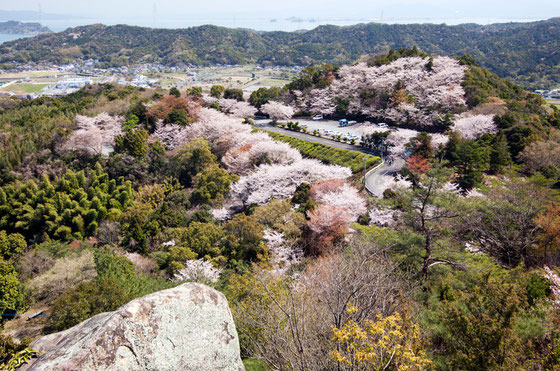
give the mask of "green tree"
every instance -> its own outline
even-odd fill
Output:
[[[451,165],[455,166],[458,162],[459,158],[458,153],[458,147],[462,140],[461,135],[456,131],[452,131],[449,135],[449,139],[443,151],[443,158],[448,161]]]
[[[238,214],[231,220],[225,224],[224,229],[230,234],[227,246],[227,254],[230,258],[239,262],[255,262],[264,258],[266,251],[266,247],[262,241],[264,230],[264,226],[258,222],[254,216],[248,216],[244,214]]]
[[[23,350],[28,347],[31,342],[31,338],[27,337],[23,339],[19,343],[13,340],[11,336],[0,335],[0,365],[4,366],[15,354]],[[7,371],[12,371],[8,369]]]
[[[229,99],[234,99],[238,101],[244,101],[243,95],[243,91],[240,89],[233,88],[229,88],[224,90],[224,98]]]
[[[456,150],[457,164],[457,182],[461,188],[469,190],[482,181],[482,172],[488,162],[488,154],[485,148],[475,141],[465,140],[459,143]]]
[[[136,115],[132,114],[129,115],[127,114],[126,120],[122,125],[123,130],[128,130],[135,129],[139,123],[140,120],[139,119]]]
[[[198,97],[202,98],[202,88],[200,87],[193,87],[188,89],[188,94],[189,96]]]
[[[207,166],[217,163],[217,158],[211,151],[210,146],[207,141],[201,138],[197,138],[181,146],[171,160],[172,165],[178,179],[185,186],[191,186],[195,175],[203,171]]]
[[[211,86],[210,95],[215,98],[221,98],[225,91],[225,90],[224,86],[220,85],[214,85],[212,87]]]
[[[223,201],[229,192],[231,183],[239,179],[235,174],[231,175],[226,171],[218,167],[217,163],[207,167],[201,172],[196,175],[194,179],[195,189],[192,195],[192,200],[197,203],[206,203],[219,202]]]
[[[490,170],[494,173],[501,173],[502,169],[512,163],[508,145],[506,136],[504,134],[501,130],[497,135],[492,146],[490,157]]]
[[[18,279],[17,274],[11,262],[0,258],[0,309],[1,313],[8,311],[12,311],[14,312],[22,308],[24,304],[24,286]]]
[[[483,370],[506,369],[527,369],[529,364],[536,365],[544,360],[543,354],[551,351],[540,342],[550,335],[545,335],[544,327],[546,319],[540,314],[536,303],[541,303],[547,294],[545,290],[534,290],[538,285],[532,275],[519,270],[507,271],[483,259],[467,269],[447,278],[434,286],[425,325],[430,332],[437,369]],[[525,363],[527,359],[534,360]],[[531,329],[526,331],[528,325]]]
[[[450,232],[450,222],[460,215],[454,209],[458,201],[458,196],[453,192],[449,192],[444,189],[450,175],[448,169],[434,168],[419,178],[417,183],[411,189],[399,192],[398,196],[394,198],[395,206],[403,211],[403,223],[413,232],[420,237],[416,244],[423,250],[421,268],[421,273],[426,279],[432,267],[439,265],[458,266],[453,257],[453,252],[448,243],[444,242]]]
[[[115,153],[125,153],[135,157],[140,158],[146,156],[148,149],[148,143],[147,143],[149,135],[147,131],[142,128],[126,130],[124,135],[119,136],[115,137]]]
[[[95,280],[83,283],[67,291],[54,302],[50,312],[56,315],[50,316],[47,331],[51,332],[64,330],[77,324],[99,313],[113,311],[136,297],[142,296],[152,292],[171,287],[172,283],[136,274],[134,268],[134,264],[124,256],[116,256],[111,250],[96,250],[94,254],[97,276]]]
[[[136,203],[134,206],[130,207],[120,216],[119,220],[121,224],[121,229],[124,235],[123,244],[133,250],[142,253],[147,252],[149,239],[151,237],[155,237],[160,230],[159,223],[155,220],[149,218],[154,209],[148,203]]]
[[[171,123],[178,124],[184,126],[185,126],[189,123],[189,119],[188,114],[185,110],[178,109],[174,109],[165,117],[164,122],[165,124],[169,124]]]
[[[180,92],[176,87],[173,87],[169,90],[169,94],[174,96],[178,98],[179,97],[181,97],[181,93]]]
[[[432,139],[431,135],[425,132],[421,132],[416,136],[410,140],[410,141],[407,145],[407,150],[413,153],[411,155],[420,155],[425,158],[429,159],[433,158]]]
[[[251,93],[249,100],[250,104],[258,108],[272,100],[272,101],[276,101],[282,92],[282,88],[276,87],[266,88],[262,87]]]
[[[10,234],[8,235],[6,231],[2,230],[0,233],[0,256],[5,260],[9,260],[13,256],[18,254],[22,252],[27,248],[27,244],[24,238],[21,234],[17,233]]]
[[[170,248],[170,259],[181,264],[189,259],[200,258],[211,259],[220,258],[224,253],[224,248],[226,241],[227,233],[219,226],[212,223],[198,222],[193,222],[186,228],[180,228],[170,232],[167,238],[172,238],[176,241],[176,245]]]
[[[145,105],[144,105],[142,101],[138,100],[137,102],[130,106],[128,110],[126,115],[126,119],[129,120],[132,116],[136,116],[141,124],[145,124],[147,119],[147,109]]]

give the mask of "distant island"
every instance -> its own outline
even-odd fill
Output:
[[[47,27],[43,26],[39,23],[33,22],[22,22],[10,20],[12,21],[0,22],[0,34],[18,34],[22,35],[35,34],[40,34],[53,32]]]

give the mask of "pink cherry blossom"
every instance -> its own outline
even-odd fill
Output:
[[[283,275],[292,265],[300,263],[304,254],[302,249],[287,241],[283,233],[277,232],[270,229],[265,229],[263,238],[269,250],[271,257],[271,265],[273,269],[273,273],[280,275]]]
[[[341,67],[338,72],[338,77],[328,87],[321,89],[311,89],[305,92],[297,92],[295,101],[299,108],[306,111],[328,115],[335,112],[337,98],[344,98],[349,100],[348,113],[356,113],[379,119],[385,119],[397,122],[403,122],[421,127],[431,126],[435,120],[445,112],[465,106],[464,91],[460,84],[464,78],[465,67],[460,65],[457,60],[446,57],[434,57],[431,70],[426,69],[429,58],[409,57],[399,59],[387,65],[376,67],[370,67],[363,63]],[[409,97],[409,102],[387,102],[387,98],[392,96],[398,83]]]
[[[218,281],[222,272],[221,269],[214,268],[211,262],[201,259],[196,260],[188,260],[184,262],[185,268],[181,269],[173,276],[173,280],[177,282],[186,281],[193,281],[203,283],[214,283]]]
[[[304,159],[291,164],[271,165],[260,165],[255,171],[248,175],[241,177],[239,181],[233,184],[231,188],[231,195],[246,205],[253,204],[264,204],[274,198],[279,199],[285,199],[291,197],[295,191],[298,185],[305,182],[311,184],[331,179],[344,179],[351,176],[351,170],[347,168],[336,165],[326,165],[317,160],[311,159]]]
[[[115,137],[122,134],[121,126],[125,118],[118,116],[111,116],[106,113],[102,113],[94,117],[76,115],[76,123],[77,129],[71,134],[66,142],[62,145],[61,150],[71,150],[82,149],[94,154],[100,154],[104,152],[104,146],[112,147]]]
[[[472,140],[476,139],[482,135],[486,133],[497,133],[497,127],[494,122],[494,115],[471,115],[466,113],[461,115],[456,118],[455,123],[452,129],[458,132],[463,138]]]
[[[267,115],[274,121],[283,120],[287,120],[291,118],[294,114],[294,109],[291,107],[275,101],[270,101],[262,106],[261,109],[262,112]]]

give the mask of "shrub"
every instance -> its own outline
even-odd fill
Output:
[[[364,157],[366,160],[366,166],[371,167],[379,162],[379,157],[368,155],[361,152],[341,149],[336,148],[319,143],[311,143],[304,140],[265,130],[269,136],[276,140],[285,142],[298,149],[304,156],[317,159],[327,164],[335,164],[346,167],[349,167],[353,173],[356,173],[363,169]]]

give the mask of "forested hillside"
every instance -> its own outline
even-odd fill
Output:
[[[125,64],[144,62],[159,62],[169,65],[183,64],[191,65],[259,63],[277,65],[304,65],[322,63],[343,64],[353,62],[363,54],[385,52],[390,48],[411,47],[415,45],[428,52],[440,55],[454,55],[471,54],[485,67],[501,76],[513,79],[524,87],[546,88],[555,86],[560,83],[560,19],[556,18],[550,20],[530,23],[513,23],[484,26],[469,24],[454,26],[427,24],[393,25],[371,23],[345,27],[321,26],[306,32],[260,32],[211,26],[194,27],[185,29],[153,29],[121,25],[113,26],[94,25],[74,28],[59,33],[6,43],[0,46],[0,62],[35,62],[46,61],[60,63],[70,62],[78,59],[97,58],[108,66],[119,66]]]
[[[198,282],[214,287],[227,297],[238,334],[242,357],[251,365],[266,369],[346,370],[351,369],[555,369],[560,367],[560,278],[557,273],[560,265],[560,114],[538,97],[476,65],[473,59],[433,56],[415,49],[401,49],[354,65],[310,67],[284,89],[258,89],[246,103],[243,96],[215,84],[208,95],[201,88],[154,90],[111,84],[89,85],[66,97],[29,100],[0,96],[0,310],[8,319],[0,321],[0,362],[16,364],[33,352],[27,348],[31,338],[66,329],[97,314],[113,310],[139,296],[187,282]],[[297,110],[336,115],[337,109],[347,115],[394,117],[388,129],[364,122],[363,146],[386,152],[385,158],[403,156],[405,165],[379,199],[369,196],[360,180],[362,160],[370,167],[379,163],[379,157],[318,145],[257,130],[251,123],[257,111],[277,122],[290,120]],[[302,127],[289,121],[292,131]]]

